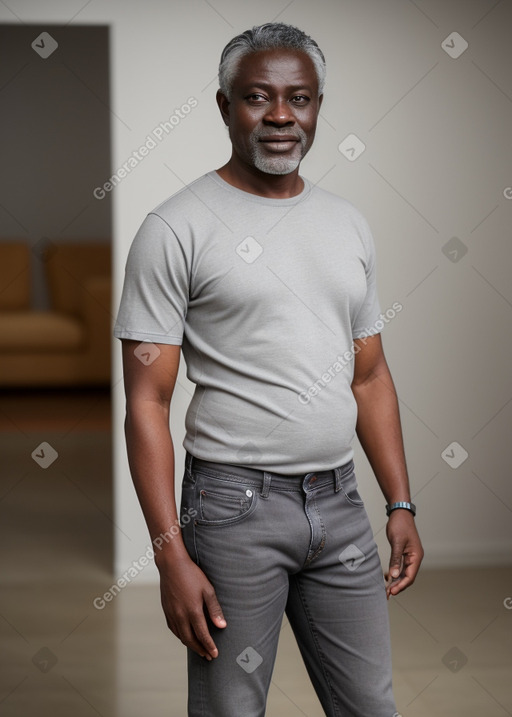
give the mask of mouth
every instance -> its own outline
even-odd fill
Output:
[[[264,137],[259,140],[268,150],[276,152],[285,152],[290,150],[296,146],[300,139],[294,136],[276,135],[277,136],[270,136]]]

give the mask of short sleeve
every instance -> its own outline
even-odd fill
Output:
[[[382,321],[379,320],[381,312],[377,289],[376,272],[376,254],[373,236],[366,220],[361,215],[359,220],[361,240],[365,248],[366,258],[365,265],[366,287],[366,294],[362,304],[353,322],[352,329],[352,338],[362,338],[370,336],[380,332],[382,328]]]
[[[189,293],[189,271],[187,257],[180,241],[169,225],[157,214],[148,214],[132,242],[127,259],[122,294],[118,313],[112,334],[117,338],[177,345],[182,344]]]

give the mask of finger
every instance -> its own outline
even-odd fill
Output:
[[[218,650],[213,639],[210,634],[206,621],[205,616],[202,614],[191,621],[192,628],[196,639],[204,652],[214,658],[218,657]]]
[[[211,661],[215,655],[211,654],[197,637],[193,629],[189,630],[185,631],[184,630],[182,634],[178,636],[182,643],[202,657],[206,658],[209,661]]]
[[[391,588],[399,582],[400,578],[394,578],[388,573],[385,574],[385,584],[387,599],[389,599],[392,593],[391,592]]]
[[[388,600],[391,595],[396,595],[404,590],[414,583],[417,574],[419,569],[419,561],[415,561],[405,560],[404,565],[403,572],[398,578],[390,580],[387,586],[387,590]]]
[[[392,582],[389,587],[389,591],[388,596],[394,596],[398,594],[410,586],[414,581],[411,577],[404,577],[399,579]]]
[[[220,605],[216,596],[215,592],[212,587],[211,592],[205,593],[204,598],[209,617],[216,626],[220,628],[226,627],[227,623],[225,619]]]
[[[403,551],[404,547],[402,542],[393,544],[392,549],[389,565],[389,575],[395,579],[399,577],[402,571],[403,561]]]
[[[184,615],[183,618],[176,621],[167,616],[166,617],[167,626],[173,633],[186,647],[191,649],[202,657],[211,660],[211,657],[197,639],[192,629],[184,626],[187,625],[187,616]]]

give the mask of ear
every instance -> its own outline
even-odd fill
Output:
[[[318,113],[320,110],[320,108],[322,104],[324,96],[322,93],[318,98]]]
[[[216,96],[216,100],[223,120],[225,125],[229,127],[229,107],[230,103],[226,96],[218,89]]]

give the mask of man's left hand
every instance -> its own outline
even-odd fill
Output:
[[[390,513],[386,530],[387,537],[391,547],[391,556],[389,566],[389,571],[385,576],[387,581],[386,590],[388,600],[391,595],[396,595],[411,585],[414,581],[418,572],[424,553],[412,513],[404,509],[396,509]]]

